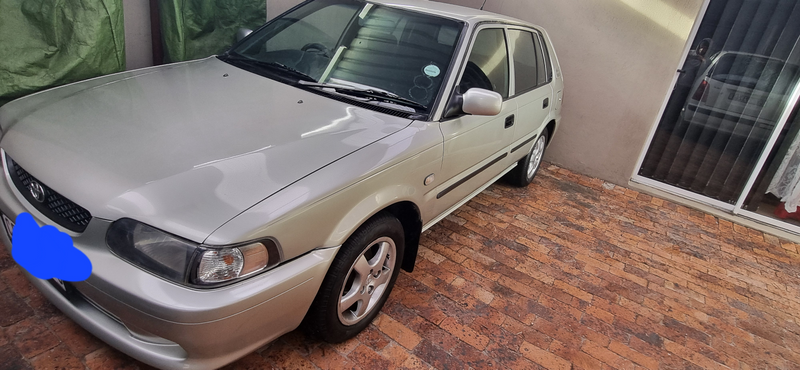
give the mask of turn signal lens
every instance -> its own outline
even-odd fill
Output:
[[[260,243],[256,243],[239,248],[244,257],[244,264],[241,272],[241,276],[245,276],[263,269],[268,265],[269,257],[266,247]]]

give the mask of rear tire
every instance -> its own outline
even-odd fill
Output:
[[[366,328],[379,313],[392,290],[400,270],[404,248],[404,230],[399,220],[386,213],[381,213],[364,223],[343,245],[334,260],[303,323],[304,330],[310,335],[325,342],[334,343],[342,342],[353,337]]]
[[[507,181],[511,184],[520,187],[524,187],[531,183],[538,171],[549,139],[548,134],[548,130],[544,129],[540,135],[534,141],[533,145],[527,156],[521,159],[513,170],[508,173]]]

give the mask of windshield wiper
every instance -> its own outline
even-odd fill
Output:
[[[270,61],[264,61],[246,57],[234,52],[228,52],[219,56],[224,60],[240,62],[256,67],[267,68],[281,72],[288,73],[302,81],[315,82],[317,80],[305,73],[294,68],[278,62]]]
[[[417,109],[426,110],[427,106],[421,104],[414,101],[389,92],[371,89],[361,89],[345,85],[301,81],[298,83],[304,86],[324,88],[329,88],[339,93],[355,97],[367,99],[373,101],[379,101],[397,104]]]

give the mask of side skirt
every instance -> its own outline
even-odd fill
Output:
[[[514,162],[513,164],[504,170],[499,174],[470,194],[461,201],[456,204],[423,226],[422,232],[424,232],[443,219],[476,196],[494,183],[517,166],[517,162]]]

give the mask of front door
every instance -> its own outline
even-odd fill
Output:
[[[490,27],[478,28],[467,62],[462,68],[458,88],[462,93],[471,88],[482,88],[500,93],[505,100],[501,113],[492,117],[466,115],[453,119],[443,121],[440,125],[444,138],[444,154],[442,171],[438,175],[445,181],[437,191],[437,213],[443,212],[490,180],[503,170],[506,165],[507,149],[513,138],[515,118],[517,107],[516,102],[507,100],[509,96],[511,80],[507,44],[504,28]]]

